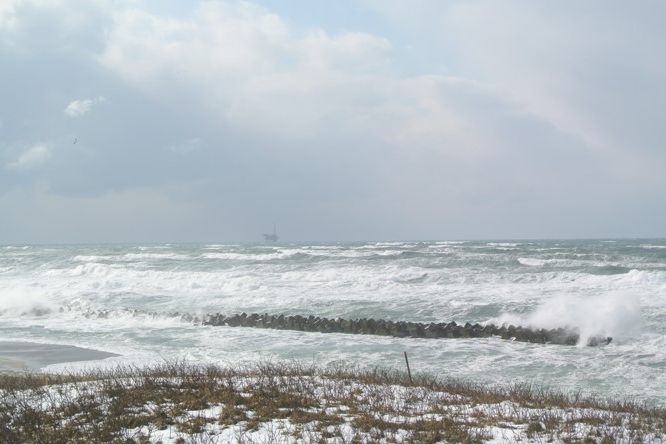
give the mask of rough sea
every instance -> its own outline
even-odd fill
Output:
[[[404,368],[403,350],[408,353],[412,370],[473,381],[496,383],[526,382],[557,389],[640,400],[666,406],[666,240],[637,240],[377,242],[337,243],[106,245],[0,246],[0,340],[76,345],[120,354],[103,361],[53,365],[48,370],[59,370],[76,366],[114,366],[120,363],[144,364],[174,359],[227,364],[259,360],[295,360],[312,364]],[[218,312],[224,314],[246,313],[293,314],[348,318],[375,318],[427,322],[493,322],[538,327],[575,327],[584,335],[600,334],[614,337],[611,345],[598,347],[530,344],[494,338],[472,339],[422,339],[205,326],[182,319],[182,313],[197,315]]]

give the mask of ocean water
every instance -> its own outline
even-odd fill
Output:
[[[120,354],[115,358],[78,365],[111,366],[128,362],[139,364],[175,359],[226,364],[259,360],[295,360],[323,365],[377,366],[403,368],[403,350],[408,352],[412,370],[477,381],[494,383],[529,382],[554,388],[628,398],[666,405],[666,239],[577,241],[299,243],[267,244],[0,246],[0,340],[27,341],[82,346]],[[214,313],[232,314],[246,311],[351,318],[367,317],[426,322],[504,322],[536,327],[577,327],[583,335],[601,334],[614,337],[610,346],[598,347],[527,344],[493,338],[436,340],[202,326],[185,320],[172,312],[195,314]],[[59,370],[75,364],[58,364],[48,369]]]

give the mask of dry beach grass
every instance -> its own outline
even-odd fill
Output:
[[[95,370],[77,374],[42,374],[32,373],[0,375],[0,442],[131,442],[278,443],[445,442],[524,441],[539,442],[658,442],[666,439],[666,413],[664,409],[631,402],[611,401],[555,392],[527,385],[492,387],[466,382],[447,381],[425,375],[415,375],[413,383],[402,373],[385,369],[366,370],[267,363],[227,368],[215,366],[195,366],[182,363],[167,363],[149,368],[119,367],[112,371]]]

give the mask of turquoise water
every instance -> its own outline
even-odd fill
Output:
[[[120,362],[146,363],[167,359],[228,363],[261,359],[294,359],[323,364],[376,365],[403,368],[402,351],[408,351],[413,369],[460,378],[502,383],[518,380],[610,396],[619,395],[666,404],[666,240],[638,240],[443,242],[299,243],[243,245],[209,244],[194,245],[0,246],[0,339],[45,342],[89,347],[122,355],[93,365],[114,365]],[[352,318],[371,317],[397,320],[513,323],[547,328],[569,326],[579,328],[583,336],[597,333],[615,337],[608,347],[569,347],[518,343],[491,338],[477,339],[434,340],[344,335],[201,326],[187,321],[173,312],[196,314],[220,312],[230,314],[244,311]]]

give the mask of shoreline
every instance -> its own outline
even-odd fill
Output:
[[[92,349],[69,345],[15,341],[0,341],[0,373],[13,372],[38,371],[50,365],[57,364],[75,362],[100,360],[118,355],[113,353]]]

